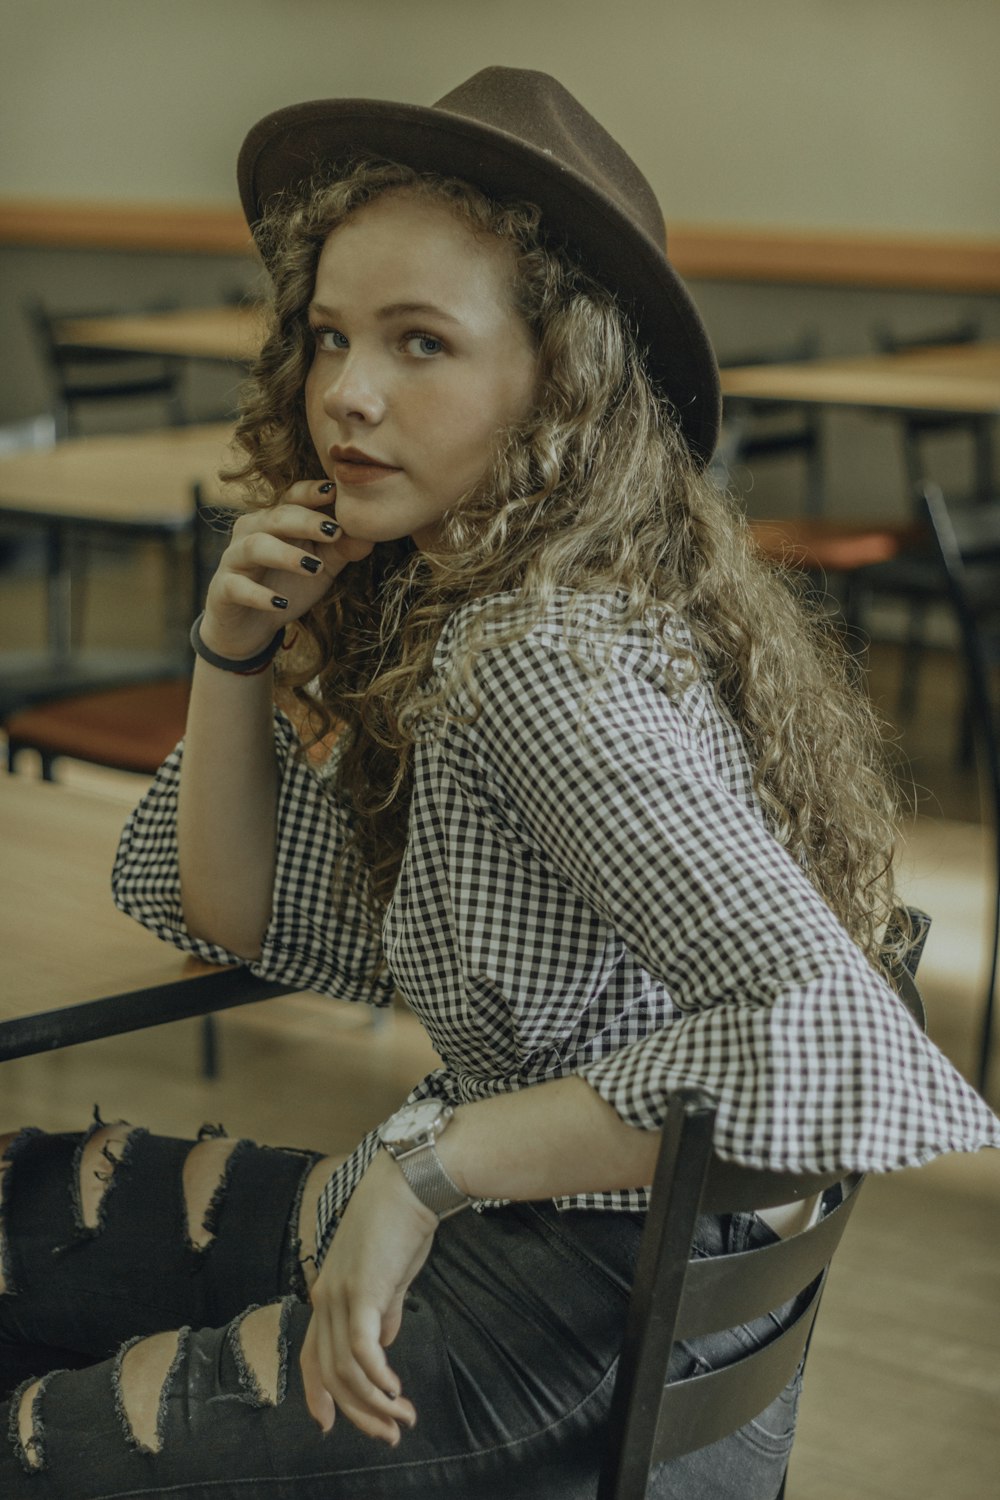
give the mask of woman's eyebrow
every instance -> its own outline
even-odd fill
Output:
[[[380,307],[375,316],[382,321],[388,321],[399,316],[431,316],[457,325],[461,320],[436,304],[424,302],[399,302]],[[309,308],[309,313],[335,321],[342,316],[338,311],[314,301]]]

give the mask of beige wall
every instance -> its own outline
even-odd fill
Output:
[[[1000,182],[995,153],[1000,134],[1000,4],[991,0],[698,0],[5,0],[0,10],[0,195],[203,202],[231,201],[234,158],[245,129],[263,112],[296,99],[351,93],[429,102],[487,62],[537,66],[557,74],[629,148],[649,175],[671,220],[984,234],[1000,231]]]

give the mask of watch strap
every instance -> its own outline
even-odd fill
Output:
[[[391,1152],[413,1192],[422,1203],[436,1213],[440,1220],[469,1207],[471,1200],[453,1181],[443,1167],[432,1142],[428,1142],[401,1154]]]

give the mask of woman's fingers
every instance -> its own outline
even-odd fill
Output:
[[[308,1409],[324,1430],[329,1430],[336,1407],[364,1433],[394,1445],[399,1441],[400,1424],[412,1427],[417,1419],[413,1406],[400,1392],[400,1382],[388,1365],[377,1339],[381,1319],[376,1309],[351,1315],[345,1305],[315,1308],[300,1358]]]
[[[346,538],[333,517],[334,486],[329,481],[309,481],[294,483],[277,506],[245,512],[234,523],[232,535],[209,587],[201,633],[206,645],[225,657],[249,658],[262,649],[273,634],[276,620],[296,620],[317,604],[329,590],[334,578],[347,566],[369,554],[373,544]]]
[[[336,495],[336,484],[329,480],[302,480],[292,484],[284,495],[284,500],[290,503],[316,509],[328,508],[332,516]]]
[[[309,1324],[300,1355],[300,1364],[307,1407],[324,1432],[328,1432],[333,1425],[335,1418],[335,1404],[323,1381],[319,1349],[321,1321],[314,1312]]]
[[[319,552],[332,553],[333,549],[329,547],[311,550],[267,531],[252,531],[233,538],[227,565],[236,571],[252,573],[270,570],[283,570],[298,576],[301,571],[316,576],[327,564]]]

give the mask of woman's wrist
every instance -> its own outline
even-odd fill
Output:
[[[266,671],[283,645],[285,637],[285,627],[281,626],[263,648],[248,656],[233,656],[217,651],[204,639],[201,627],[206,615],[202,612],[194,621],[190,634],[190,643],[196,655],[218,670],[242,676],[256,675]]]

